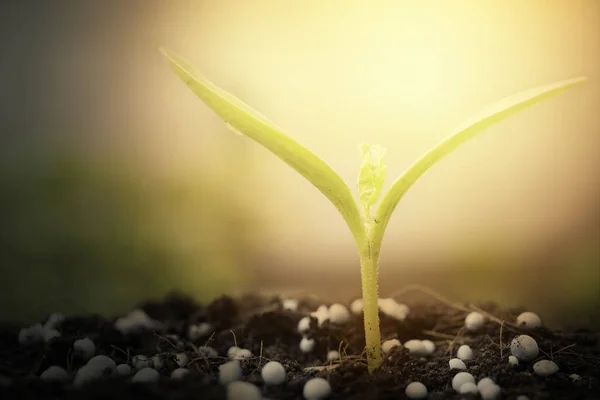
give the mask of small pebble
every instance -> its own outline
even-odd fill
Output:
[[[240,380],[242,377],[242,370],[239,361],[235,360],[236,361],[230,361],[223,364],[219,366],[219,382],[223,385],[227,385],[232,382]]]
[[[480,379],[478,383],[477,382],[477,386],[478,390],[480,390],[484,387],[491,385],[494,385],[495,383],[491,378],[487,377]]]
[[[511,353],[521,361],[527,362],[533,360],[537,357],[539,353],[539,349],[536,341],[531,336],[525,335],[521,335],[514,338],[511,343]]]
[[[92,367],[88,365],[85,365],[79,369],[76,373],[73,383],[74,387],[78,388],[83,386],[89,383],[102,377],[102,373],[99,369]]]
[[[331,391],[331,387],[328,381],[322,378],[312,378],[306,382],[303,388],[303,395],[306,400],[321,400],[326,398],[330,395]]]
[[[539,376],[546,377],[554,374],[560,370],[558,366],[555,362],[548,360],[540,360],[533,365],[533,369],[535,373]]]
[[[282,302],[282,306],[284,310],[293,311],[295,311],[294,312],[298,310],[298,306],[299,304],[298,300],[294,299],[284,299]]]
[[[460,394],[471,394],[475,395],[479,392],[475,383],[471,382],[467,382],[461,385],[459,390]]]
[[[333,361],[340,360],[340,354],[338,351],[334,350],[330,350],[327,354],[327,361],[329,362]]]
[[[48,318],[43,327],[45,331],[46,330],[50,330],[55,329],[63,322],[65,318],[63,314],[59,313],[52,313]]]
[[[252,354],[250,350],[237,347],[238,346],[232,346],[228,351],[228,355],[229,359],[234,360],[241,360],[248,359],[252,357]],[[186,362],[187,364],[187,359]]]
[[[243,360],[250,359],[252,356],[252,354],[250,350],[246,349],[240,349],[236,354],[234,358],[235,359],[239,360]],[[187,364],[187,359],[186,362]]]
[[[386,340],[382,345],[382,349],[383,353],[387,355],[391,350],[393,348],[401,345],[400,341],[397,339],[389,339],[391,340]]]
[[[171,342],[169,343],[175,346],[173,347],[184,347],[185,344],[177,334],[167,334],[169,335],[165,335],[165,338]]]
[[[51,366],[43,372],[40,376],[41,379],[46,382],[52,382],[65,383],[69,381],[70,377],[66,370],[58,366]]]
[[[480,397],[481,395],[482,400],[495,400],[499,398],[501,393],[501,387],[495,384],[491,384],[489,385],[483,386],[483,387],[479,389]]]
[[[449,365],[450,369],[453,369],[466,370],[466,366],[464,362],[460,359],[458,358],[454,358],[449,361]]]
[[[207,336],[214,331],[214,327],[210,323],[204,322],[203,323],[195,324],[188,326],[188,338],[194,342],[202,338]]]
[[[185,353],[179,353],[175,355],[176,360],[176,364],[177,363],[179,367],[183,367],[187,365],[189,360],[187,354]],[[252,354],[248,350],[242,349],[237,353],[238,357],[244,350],[249,353],[250,353],[249,358]],[[242,353],[245,354],[247,353]]]
[[[116,371],[116,364],[114,360],[107,356],[103,355],[98,355],[93,357],[88,361],[87,366],[95,369],[99,371],[102,376],[109,376],[113,375]]]
[[[404,347],[408,350],[411,355],[420,356],[427,355],[427,351],[421,340],[417,340],[413,339],[408,341],[404,344]]]
[[[173,370],[170,377],[171,377],[171,379],[179,380],[184,378],[189,372],[190,371],[184,368],[178,368],[174,370]]]
[[[460,392],[460,389],[463,384],[468,383],[475,383],[475,379],[474,378],[470,373],[464,372],[460,372],[454,376],[452,382],[452,386],[455,391]]]
[[[18,338],[19,344],[24,345],[29,345],[37,343],[44,341],[44,333],[45,331],[42,325],[38,323],[30,326],[26,328],[22,328],[18,334]]]
[[[434,343],[430,340],[424,340],[423,339],[422,344],[427,355],[430,355],[434,353],[436,348],[435,343]]]
[[[162,324],[159,322],[152,319],[142,310],[136,309],[131,312],[125,317],[120,318],[115,321],[115,328],[119,331],[124,335],[130,334],[144,330],[151,330],[153,329],[158,330],[162,330]]]
[[[132,377],[132,383],[151,383],[158,382],[160,376],[159,372],[152,368],[148,367],[140,370]]]
[[[574,381],[572,382],[578,381],[582,379],[580,375],[576,374],[571,374],[569,377]]]
[[[542,326],[542,322],[540,317],[536,314],[532,312],[523,312],[517,317],[516,321],[517,325],[524,329],[529,330],[538,328]]]
[[[53,341],[55,339],[61,336],[60,332],[55,329],[44,329],[43,334],[43,336],[44,342],[49,343]]]
[[[303,333],[307,332],[310,328],[310,317],[304,317],[299,320],[297,328],[298,332],[302,334]]]
[[[135,327],[135,323],[129,319],[125,317],[122,317],[117,319],[114,324],[115,329],[121,333],[125,335],[129,334],[133,331]]]
[[[300,342],[299,347],[302,352],[307,353],[311,353],[315,346],[315,341],[316,340],[305,337],[303,337]]]
[[[105,377],[112,376],[116,371],[116,363],[111,358],[104,355],[98,355],[89,359],[88,363],[78,370],[75,376],[73,383],[75,387],[80,387],[92,381]]]
[[[264,365],[261,371],[261,376],[266,385],[280,385],[285,381],[286,377],[286,371],[283,365],[276,361],[270,361]]]
[[[233,359],[235,355],[241,348],[237,346],[232,346],[228,348],[227,354],[229,359]]]
[[[209,346],[203,346],[198,348],[198,355],[202,357],[213,358],[218,357],[218,352],[213,348]]]
[[[311,313],[310,316],[316,318],[318,322],[318,326],[320,327],[325,322],[329,320],[329,309],[326,305],[321,305],[316,311]]]
[[[357,299],[353,301],[350,306],[350,309],[352,313],[358,315],[362,313],[364,309],[364,304],[362,299]]]
[[[481,313],[477,312],[472,312],[466,316],[465,321],[465,328],[470,331],[475,331],[481,328],[485,323],[485,318]]]
[[[405,320],[409,313],[409,309],[406,305],[397,303],[394,298],[379,298],[378,301],[378,307],[380,311],[388,316],[401,321]]]
[[[252,383],[241,381],[236,381],[227,385],[227,400],[262,400],[262,395],[260,389]]]
[[[93,357],[96,351],[96,347],[94,343],[91,339],[87,338],[76,340],[73,344],[74,354],[82,360],[87,362],[91,357]]]
[[[420,382],[411,382],[406,388],[405,392],[406,396],[410,399],[423,399],[427,397],[428,393],[426,386]]]
[[[461,345],[457,351],[457,358],[458,358],[464,361],[465,360],[470,360],[474,358],[474,355],[472,349],[467,345]]]
[[[150,358],[151,366],[152,367],[155,369],[160,370],[163,366],[164,365],[163,358],[160,356],[162,355],[156,355]]]
[[[131,375],[132,370],[130,366],[127,364],[119,364],[116,368],[117,374],[120,376],[127,376]]]
[[[150,367],[152,366],[152,362],[147,356],[143,355],[137,355],[132,358],[132,362],[135,369],[139,370]]]
[[[330,305],[328,312],[330,322],[334,324],[344,324],[350,320],[350,313],[344,305],[337,303]]]

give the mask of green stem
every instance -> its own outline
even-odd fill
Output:
[[[366,351],[369,373],[371,373],[382,364],[381,346],[381,342],[378,307],[378,269],[379,251],[372,251],[371,239],[368,239],[366,247],[362,249],[360,254],[361,266],[361,271],[362,293],[364,309],[364,322],[366,346]]]

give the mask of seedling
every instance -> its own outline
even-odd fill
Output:
[[[386,174],[386,167],[384,163],[385,149],[379,145],[361,145],[362,159],[358,180],[359,201],[357,205],[348,186],[332,168],[312,152],[287,135],[269,120],[235,97],[216,86],[195,70],[187,61],[173,53],[160,49],[171,67],[193,92],[226,123],[228,127],[238,134],[247,136],[265,147],[312,183],[338,210],[352,232],[360,256],[366,351],[370,373],[382,363],[378,309],[378,263],[384,233],[390,218],[400,199],[422,174],[456,148],[484,130],[518,112],[585,82],[586,78],[580,77],[531,89],[505,99],[469,120],[465,125],[455,131],[410,166],[401,176],[396,179],[378,204]]]

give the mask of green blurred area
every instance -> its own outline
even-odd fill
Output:
[[[438,289],[454,299],[467,302],[478,301],[492,301],[506,307],[523,307],[543,315],[546,326],[559,327],[600,327],[600,230],[582,232],[576,237],[570,237],[570,241],[532,251],[530,258],[511,263],[494,257],[493,248],[488,255],[464,256],[461,263],[451,268],[451,272],[442,277],[446,285],[438,285]]]
[[[2,146],[0,168],[0,229],[1,279],[0,302],[1,318],[15,321],[36,319],[56,310],[70,315],[94,312],[109,314],[124,312],[140,301],[160,297],[174,289],[182,291],[201,301],[206,301],[222,293],[243,289],[248,282],[248,265],[243,258],[251,253],[248,231],[253,231],[249,213],[243,209],[243,196],[233,194],[227,185],[198,173],[185,175],[176,171],[166,174],[156,172],[137,160],[108,153],[99,156],[78,148],[72,142],[67,145],[38,146],[38,150]],[[208,171],[215,176],[220,171]]]

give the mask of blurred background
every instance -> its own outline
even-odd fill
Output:
[[[220,294],[253,291],[294,295],[313,294],[346,301],[360,295],[360,268],[352,236],[332,205],[306,181],[257,144],[233,134],[169,69],[157,49],[162,45],[188,58],[209,79],[254,107],[330,164],[355,192],[359,161],[358,144],[364,141],[388,147],[388,187],[396,176],[473,113],[506,96],[528,88],[581,75],[591,78],[588,83],[511,118],[466,144],[427,172],[401,201],[391,221],[383,244],[380,271],[382,296],[411,284],[424,284],[455,301],[495,301],[507,306],[521,305],[538,312],[551,325],[600,325],[600,2],[593,0],[424,1],[128,0],[10,0],[0,4],[0,319],[31,320],[52,312],[117,314],[139,302],[178,289],[206,302]]]

